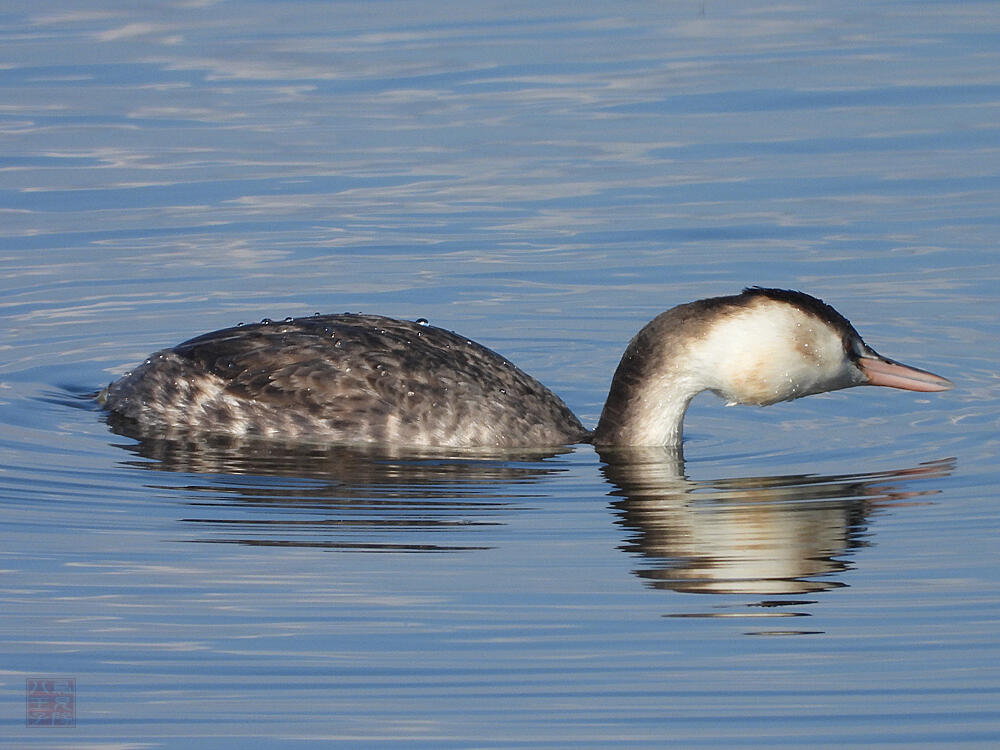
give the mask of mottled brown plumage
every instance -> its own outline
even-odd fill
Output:
[[[236,327],[205,334],[155,354],[104,391],[106,407],[135,422],[142,432],[199,431],[270,437],[296,437],[334,443],[384,443],[422,445],[492,447],[561,445],[581,441],[588,432],[555,394],[496,353],[451,332],[430,325],[371,315],[323,315]]]

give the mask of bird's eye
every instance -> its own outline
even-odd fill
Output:
[[[852,337],[844,337],[844,349],[848,356],[853,359],[857,359],[861,357],[868,356],[869,349],[860,338]]]

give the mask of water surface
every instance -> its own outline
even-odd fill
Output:
[[[11,6],[0,17],[0,315],[0,737],[15,747],[611,747],[992,747],[1000,737],[996,473],[998,436],[996,205],[1000,205],[998,18],[991,3],[628,3],[470,4],[389,1],[376,3],[170,3],[146,9],[112,2]],[[832,302],[881,353],[954,378],[954,392],[925,395],[861,388],[762,409],[726,408],[706,394],[690,410],[684,458],[663,451],[597,452],[590,446],[496,455],[242,442],[139,440],[113,431],[89,395],[160,347],[240,321],[349,310],[427,319],[491,346],[554,389],[592,426],[624,344],[647,320],[677,302],[737,291],[747,283],[799,288]],[[76,727],[26,727],[25,681],[42,675],[76,678]]]

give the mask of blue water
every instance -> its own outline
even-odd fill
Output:
[[[1000,19],[993,3],[470,3],[428,2],[42,3],[0,11],[0,746],[41,748],[556,747],[994,747],[1000,740],[998,450],[1000,269],[995,248],[1000,187]],[[858,388],[762,409],[727,408],[707,394],[692,404],[683,462],[663,453],[599,454],[586,445],[559,452],[493,455],[137,440],[113,432],[88,396],[158,348],[240,321],[349,310],[427,319],[495,348],[559,393],[587,425],[595,423],[624,344],[650,318],[672,305],[751,284],[799,288],[832,302],[882,354],[952,377],[957,389],[938,395]],[[75,727],[27,727],[26,679],[75,677]]]

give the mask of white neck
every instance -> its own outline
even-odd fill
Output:
[[[691,328],[692,321],[677,321],[676,308],[655,319],[634,337],[624,354],[613,379],[608,397],[592,441],[597,445],[639,446],[679,446],[682,440],[684,416],[692,398],[707,387],[695,374],[686,370],[688,341],[678,333],[678,328]]]
[[[616,413],[610,412],[606,405],[594,435],[594,443],[600,445],[652,446],[680,446],[683,438],[683,421],[691,400],[702,388],[692,394],[677,382],[668,383],[661,381],[656,387],[642,390],[634,394],[625,409]]]

